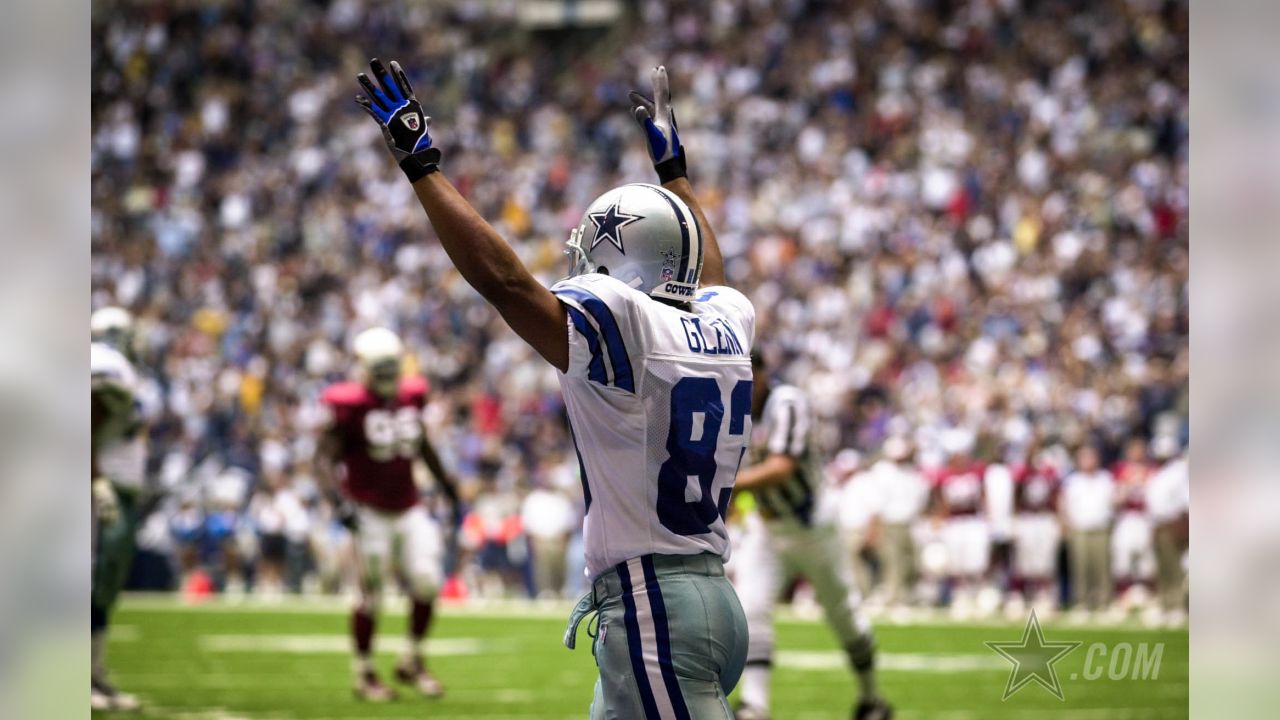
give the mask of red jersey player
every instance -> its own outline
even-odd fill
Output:
[[[943,534],[948,556],[948,572],[956,589],[951,611],[958,616],[966,616],[974,605],[976,593],[981,584],[989,566],[991,547],[990,530],[984,512],[984,465],[970,455],[973,437],[961,431],[951,431],[942,440],[948,456],[947,462],[935,475],[934,499],[935,507],[941,510],[946,518]]]
[[[1061,536],[1060,522],[1057,509],[1060,486],[1060,472],[1054,461],[1054,453],[1050,450],[1038,450],[1031,454],[1030,461],[1015,471],[1015,496],[1014,555],[1015,584],[1021,591],[1021,599],[1032,601],[1041,615],[1053,611],[1052,588]]]
[[[1121,608],[1145,604],[1155,569],[1155,559],[1153,535],[1154,529],[1146,504],[1147,483],[1157,468],[1149,461],[1145,441],[1140,437],[1134,437],[1127,442],[1122,459],[1113,466],[1117,509],[1116,522],[1111,535],[1112,571]]]
[[[382,580],[392,574],[403,582],[411,601],[408,650],[396,667],[396,677],[430,698],[442,695],[442,687],[426,668],[421,648],[430,623],[443,569],[444,543],[441,529],[422,504],[413,473],[414,460],[423,460],[443,491],[456,506],[456,489],[425,434],[422,418],[428,387],[425,378],[401,376],[403,349],[400,339],[388,329],[374,328],[360,333],[354,341],[357,379],[328,386],[321,397],[331,417],[318,452],[322,478],[338,506],[344,523],[353,530],[360,570],[360,599],[350,621],[355,645],[355,694],[362,699],[379,702],[393,699],[396,694],[379,680],[372,663],[372,642]],[[332,469],[342,466],[340,493]]]

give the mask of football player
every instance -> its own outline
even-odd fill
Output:
[[[945,514],[944,538],[948,557],[948,572],[954,587],[952,614],[964,619],[975,611],[977,596],[989,566],[991,543],[989,526],[984,514],[984,478],[986,467],[972,456],[973,435],[961,430],[949,430],[944,433],[943,444],[948,458],[946,464],[937,471],[933,493],[935,506]]]
[[[1117,511],[1111,538],[1111,565],[1116,591],[1117,612],[1121,613],[1146,604],[1155,573],[1156,563],[1153,525],[1147,505],[1147,484],[1158,468],[1149,460],[1146,441],[1140,437],[1133,437],[1126,443],[1123,458],[1113,466]]]
[[[1028,462],[1015,469],[1016,485],[1014,495],[1015,514],[1013,527],[1014,547],[1013,561],[1015,594],[1011,597],[1008,609],[1009,616],[1021,619],[1027,602],[1031,603],[1041,619],[1050,616],[1055,608],[1053,587],[1061,538],[1060,520],[1056,510],[1060,488],[1060,469],[1062,462],[1056,459],[1065,453],[1060,447],[1034,450]]]
[[[757,511],[747,517],[747,529],[740,545],[735,582],[747,617],[749,632],[748,656],[737,720],[763,720],[769,718],[769,686],[774,650],[773,613],[779,593],[800,575],[809,581],[831,627],[846,652],[862,693],[853,713],[854,720],[883,720],[891,717],[892,709],[878,693],[874,668],[875,644],[870,624],[860,611],[860,598],[849,582],[850,558],[845,558],[835,524],[815,516],[823,473],[811,434],[812,420],[808,400],[801,390],[791,385],[770,385],[762,356],[753,353],[753,454],[758,460],[738,474],[737,489],[754,493]]]
[[[354,532],[360,590],[359,601],[350,619],[355,651],[355,696],[377,703],[395,698],[395,692],[379,680],[372,659],[372,645],[382,583],[392,575],[401,581],[410,600],[408,647],[394,670],[397,678],[427,697],[440,697],[444,689],[425,665],[422,646],[430,626],[443,571],[444,543],[442,531],[423,504],[414,478],[413,463],[420,457],[456,510],[456,487],[424,432],[423,415],[428,386],[424,377],[401,375],[404,351],[400,339],[387,328],[371,328],[360,333],[354,340],[357,379],[328,386],[321,397],[331,417],[317,452],[319,476],[344,523]],[[334,471],[336,463],[343,468],[339,493]]]
[[[128,357],[132,336],[132,317],[125,309],[107,306],[91,315],[91,445],[93,528],[91,619],[91,708],[98,710],[137,710],[139,703],[135,697],[117,690],[108,678],[105,663],[108,624],[111,612],[127,577],[135,549],[135,536],[144,484],[147,453],[147,433],[137,397],[139,378]]]
[[[441,151],[433,146],[423,109],[397,63],[387,69],[376,59],[370,65],[373,77],[357,77],[366,94],[356,99],[376,120],[445,249],[462,276],[495,307],[512,329],[558,370],[580,468],[585,500],[584,545],[591,590],[574,608],[563,642],[573,648],[579,623],[594,611],[598,622],[593,651],[599,670],[591,711],[592,718],[730,718],[726,697],[740,677],[746,650],[746,624],[739,601],[723,571],[729,548],[724,516],[750,429],[751,372],[748,356],[754,332],[755,311],[744,295],[726,286],[720,249],[686,178],[684,154],[671,110],[665,69],[654,70],[654,100],[635,94],[633,113],[642,127],[661,185],[629,184],[610,190],[591,203],[569,239],[570,276],[547,289],[523,266],[515,252],[464,199],[440,170]]]

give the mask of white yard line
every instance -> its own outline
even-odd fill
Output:
[[[175,593],[131,593],[125,595],[122,605],[125,609],[166,612],[318,614],[326,615],[344,613],[351,608],[350,600],[340,596],[308,595],[266,599],[254,596],[232,598],[218,597],[192,602]],[[565,601],[525,600],[442,600],[439,605],[442,613],[455,616],[506,619],[566,619],[573,605]],[[1004,629],[1025,626],[1025,619],[1009,620],[994,618],[961,621],[951,619],[945,610],[915,609],[906,620],[897,621],[885,613],[873,611],[867,613],[874,624],[886,626],[904,625],[914,627],[958,627]],[[1092,632],[1186,632],[1186,628],[1152,628],[1133,620],[1115,624],[1093,622],[1078,624],[1058,618],[1043,623],[1044,627]],[[823,623],[822,615],[783,606],[776,613],[777,623],[810,626]],[[404,604],[391,599],[384,601],[381,613],[390,616],[404,616]]]
[[[196,642],[201,650],[208,652],[317,654],[324,653],[346,654],[351,652],[351,638],[344,634],[247,634],[243,635],[227,634],[201,635]],[[426,640],[426,653],[430,656],[474,655],[501,649],[502,644],[473,638],[438,638]],[[408,647],[407,639],[402,636],[379,636],[375,643],[375,652],[380,654],[403,653]]]
[[[878,669],[883,671],[943,673],[1007,671],[1009,663],[998,655],[955,654],[884,653],[877,653],[876,663]],[[809,651],[781,650],[776,653],[776,662],[779,667],[795,670],[849,672],[847,655],[840,651]]]

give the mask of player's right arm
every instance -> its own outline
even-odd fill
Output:
[[[465,280],[496,308],[510,327],[556,368],[565,372],[569,364],[566,309],[523,265],[513,250],[462,196],[439,169],[440,150],[432,146],[427,118],[402,68],[395,62],[390,63],[390,73],[376,57],[369,64],[377,86],[362,72],[357,78],[367,94],[355,99],[380,125],[386,142],[408,178],[445,251]]]
[[[313,466],[316,482],[323,496],[333,508],[335,519],[349,529],[354,529],[356,524],[354,508],[351,502],[341,493],[338,466],[341,460],[343,441],[337,423],[337,412],[326,392],[323,401],[329,416],[318,437]]]
[[[674,193],[689,206],[701,228],[704,241],[704,258],[700,281],[701,286],[722,286],[726,282],[723,259],[715,234],[688,180],[684,148],[680,142],[674,112],[670,105],[670,93],[668,77],[664,66],[658,66],[652,73],[652,100],[637,92],[631,92],[630,97],[634,104],[633,113],[645,133],[647,147],[662,186]]]

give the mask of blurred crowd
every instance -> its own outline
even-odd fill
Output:
[[[92,276],[94,305],[122,304],[137,316],[135,359],[145,376],[157,508],[142,530],[134,586],[338,590],[347,539],[310,479],[322,388],[350,373],[349,339],[372,324],[392,327],[413,351],[412,368],[432,382],[427,432],[463,485],[464,507],[454,523],[460,553],[450,593],[559,595],[580,583],[580,493],[556,378],[455,273],[372,124],[353,103],[354,77],[372,55],[401,61],[434,121],[432,133],[451,179],[548,285],[567,271],[562,244],[592,198],[619,183],[654,179],[625,99],[660,61],[668,67],[691,175],[724,248],[729,279],[756,302],[757,343],[780,378],[809,391],[820,419],[817,439],[830,458],[846,448],[872,466],[892,438],[910,447],[911,466],[929,477],[962,445],[986,466],[1023,467],[1054,447],[1064,476],[1074,470],[1076,448],[1095,448],[1102,468],[1124,460],[1127,447],[1160,448],[1161,463],[1182,456],[1188,441],[1188,106],[1186,2],[1160,1],[727,0],[618,3],[619,16],[597,25],[530,24],[520,2],[104,2],[93,7]]]

